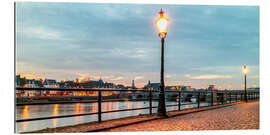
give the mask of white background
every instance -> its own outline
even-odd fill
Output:
[[[235,135],[233,134],[242,135],[255,135],[270,134],[266,131],[270,131],[269,120],[269,102],[269,93],[270,89],[268,76],[270,76],[270,69],[269,62],[270,57],[269,40],[270,36],[269,29],[270,22],[269,21],[270,15],[269,2],[266,0],[76,0],[46,0],[46,2],[91,2],[114,3],[142,3],[165,4],[187,4],[220,5],[256,5],[260,6],[260,89],[261,93],[260,108],[260,130],[237,130],[215,131],[197,131],[159,132],[132,132],[127,134],[134,135],[138,134],[157,135],[168,135],[172,134],[191,135],[196,135],[200,134],[205,135]],[[15,77],[14,68],[14,10],[14,0],[0,0],[0,18],[1,16],[0,25],[0,34],[1,32],[0,41],[0,50],[1,66],[0,83],[2,88],[0,89],[1,93],[0,97],[1,101],[0,114],[1,112],[0,127],[0,132],[6,134],[14,134],[14,75]],[[108,133],[114,135],[123,135],[128,133],[123,131],[122,133]],[[45,2],[45,0],[33,0],[31,1]],[[104,133],[91,133],[94,134],[106,134]]]

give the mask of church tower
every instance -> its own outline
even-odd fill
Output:
[[[132,89],[133,89],[137,88],[135,87],[135,83],[133,79],[132,82]]]

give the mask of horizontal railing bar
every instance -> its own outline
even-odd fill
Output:
[[[118,112],[127,111],[140,110],[148,109],[151,107],[145,107],[141,108],[136,108],[128,109],[116,110],[101,112],[104,113],[109,113]],[[153,108],[153,107],[152,106],[152,108]]]
[[[51,119],[60,118],[71,117],[80,116],[91,115],[98,114],[96,111],[95,113],[91,113],[79,114],[68,115],[56,116],[44,117],[36,118],[24,119],[16,120],[16,122],[20,122],[31,121],[42,120]]]
[[[104,113],[108,113],[119,112],[126,111],[139,110],[149,109],[151,107],[145,107],[141,108],[136,108],[128,109],[116,110],[101,112]],[[158,106],[154,106],[151,108],[158,108]]]
[[[29,91],[27,90],[33,91],[38,90],[55,91],[113,91],[134,92],[140,91],[141,92],[149,92],[150,90],[144,89],[140,90],[136,89],[132,90],[126,89],[116,89],[100,88],[37,88],[21,87],[17,87],[14,89],[19,90],[24,90]],[[204,93],[212,93],[212,91],[187,91],[171,90],[165,90],[165,92],[173,92],[192,93],[199,93],[197,92]],[[244,91],[236,90],[238,91],[213,91],[218,94],[219,93],[244,93]],[[252,92],[246,92],[249,94],[255,93],[259,93],[259,91],[256,91]],[[151,90],[153,92],[161,92],[158,90]]]
[[[69,104],[84,103],[96,103],[99,101],[97,100],[89,100],[87,101],[67,101],[51,102],[39,102],[33,103],[35,102],[31,103],[16,103],[17,106],[30,105],[39,105],[54,104]],[[108,100],[102,100],[102,102],[116,102],[121,101],[119,102],[132,101],[146,101],[149,99],[110,99]]]
[[[172,105],[166,105],[166,107],[178,106],[178,104],[174,104]]]
[[[144,92],[149,92],[149,90],[137,90],[133,89],[135,90],[121,89],[114,89],[98,88],[37,88],[21,87],[16,87],[16,90],[21,90],[34,91],[39,90],[54,91],[116,91],[131,92],[139,91]],[[153,92],[158,92],[160,91],[154,90],[150,90]]]
[[[54,104],[68,104],[83,103],[95,103],[99,101],[95,100],[92,100],[90,101],[69,101],[53,102],[41,102],[25,103],[16,103],[17,106],[30,105],[39,105]],[[121,101],[119,102],[124,101],[122,102],[129,101],[147,101],[150,99],[145,98],[143,99],[116,99],[102,100],[102,102],[116,102]],[[158,98],[154,99],[151,100],[158,100]]]
[[[180,105],[189,105],[198,104],[195,102],[196,103],[191,102],[189,103],[185,103]]]

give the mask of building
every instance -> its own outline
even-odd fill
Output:
[[[16,75],[16,87],[27,87],[34,88],[43,87],[42,79],[38,80],[32,79],[26,79],[25,77],[23,78],[22,79],[20,75]]]
[[[99,78],[101,79],[97,81],[93,80],[89,80],[79,83],[82,88],[103,88],[110,87],[110,84],[105,84],[101,78]]]
[[[143,89],[154,90],[159,90],[160,88],[160,83],[151,83],[149,79],[147,86],[146,84],[143,88]]]
[[[28,79],[26,79],[25,87],[36,88],[43,87],[43,85],[42,80]]]
[[[16,75],[16,87],[24,87],[26,83],[26,78],[25,77],[23,78],[22,79],[20,75]]]
[[[119,89],[126,89],[126,87],[124,85],[120,84],[118,84],[117,87]]]
[[[101,86],[100,88],[117,88],[117,86],[113,83],[111,83],[105,82],[103,86],[104,87]]]
[[[250,87],[252,88],[247,88],[247,90],[252,90],[259,91],[261,89],[258,87]]]
[[[20,75],[16,75],[16,87],[21,87],[36,88],[43,87],[42,79],[38,80],[32,79],[21,78],[21,76]],[[20,90],[16,90],[16,97],[21,97],[26,96],[30,97],[31,96],[36,96],[40,95],[40,92],[34,91],[28,91]]]
[[[175,86],[166,86],[165,90],[172,90],[185,91],[192,91],[192,90],[191,86],[177,85]]]
[[[81,88],[80,84],[76,81],[77,82],[72,81],[68,80],[70,81],[62,81],[58,83],[58,86],[61,88]]]
[[[43,86],[46,88],[59,88],[58,83],[57,84],[56,80],[50,79],[45,79],[43,83]]]
[[[208,85],[207,88],[208,91],[216,91],[215,85]]]

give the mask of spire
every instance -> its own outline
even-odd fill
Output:
[[[135,88],[135,83],[133,79],[132,82],[132,88]]]
[[[100,74],[100,80],[102,80],[101,75],[101,71]]]

